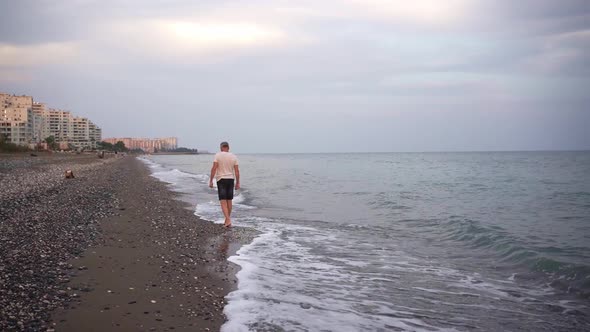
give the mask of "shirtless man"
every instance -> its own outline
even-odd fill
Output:
[[[232,153],[229,152],[229,144],[225,141],[220,144],[220,151],[215,156],[210,176],[209,187],[213,189],[213,178],[215,177],[217,184],[219,201],[225,218],[224,227],[231,227],[232,225],[231,219],[232,203],[234,191],[234,180],[236,190],[240,189],[240,176],[237,157]]]

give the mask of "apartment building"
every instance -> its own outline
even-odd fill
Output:
[[[97,148],[97,143],[101,141],[100,129],[93,123],[86,118],[78,117],[73,117],[71,125],[71,136],[68,141],[77,148]]]
[[[101,129],[93,123],[89,119],[75,116],[68,111],[47,108],[46,104],[33,101],[33,96],[22,96],[0,93],[0,134],[9,142],[21,145],[28,145],[32,147],[45,140],[48,136],[53,136],[56,142],[65,147],[72,145],[77,148],[96,148],[102,137]]]
[[[92,147],[95,148],[99,145],[97,144],[102,141],[102,133],[101,128],[100,128],[90,121],[89,122],[89,139],[92,143]]]
[[[81,147],[81,145],[89,141],[89,131],[88,120],[84,118],[78,117],[73,117],[71,125],[71,137],[69,137],[69,142],[73,145],[77,147]]]
[[[22,145],[27,145],[32,141],[33,135],[33,115],[32,111],[33,103],[33,98],[30,96],[19,96],[0,93],[0,135],[3,135],[5,140],[12,143]]]
[[[33,142],[41,142],[50,135],[49,128],[49,111],[45,103],[34,102],[32,107],[33,111]]]
[[[50,109],[49,112],[48,123],[50,136],[53,136],[57,142],[68,142],[73,136],[73,118],[72,114],[68,111],[59,110],[55,109]]]
[[[166,138],[162,138],[158,139],[163,142],[162,143],[164,147],[164,149],[177,149],[178,147],[178,139],[175,137],[168,137]]]
[[[109,138],[102,140],[115,145],[118,141],[122,141],[124,143],[126,148],[134,150],[136,149],[140,149],[146,152],[151,152],[176,149],[178,146],[176,137],[160,138],[151,139],[147,138],[125,138]]]

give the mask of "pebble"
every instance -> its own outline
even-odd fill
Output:
[[[72,298],[77,298],[77,294],[68,296],[66,284],[70,281],[71,265],[66,263],[95,241],[100,233],[96,221],[111,216],[117,203],[113,188],[116,181],[113,177],[117,171],[115,159],[98,159],[94,156],[75,157],[67,155],[41,156],[35,158],[17,157],[0,158],[0,264],[2,276],[0,280],[0,331],[11,330],[48,330],[51,310],[63,306]],[[66,182],[63,175],[63,168],[72,169],[78,177]],[[76,269],[83,272],[87,267],[81,266]]]
[[[0,222],[0,252],[4,253],[0,259],[0,330],[44,330],[57,324],[49,320],[53,309],[66,306],[69,302],[94,290],[86,285],[69,285],[78,293],[67,292],[70,279],[76,274],[91,274],[82,266],[72,266],[71,260],[83,254],[84,250],[102,238],[99,225],[100,220],[121,212],[122,203],[117,199],[122,187],[129,188],[127,179],[135,179],[130,172],[132,167],[118,167],[119,163],[83,163],[69,167],[79,176],[67,182],[63,180],[62,167],[67,160],[42,163],[43,157],[37,157],[35,162],[20,168],[13,164],[8,166],[0,159]],[[194,294],[186,303],[185,310],[176,310],[191,319],[208,320],[208,327],[223,323],[224,317],[222,312],[229,284],[233,282],[203,270],[205,264],[217,272],[228,271],[227,252],[220,251],[218,246],[211,246],[211,242],[224,236],[226,241],[249,243],[255,234],[237,226],[229,233],[217,224],[201,223],[197,229],[193,213],[185,208],[184,203],[173,200],[166,186],[146,175],[140,187],[146,193],[133,196],[144,203],[142,214],[146,220],[137,221],[154,231],[142,234],[144,245],[161,248],[161,253],[152,257],[155,264],[163,264],[162,273],[148,283],[135,286],[134,296],[121,303],[134,304],[138,300],[136,292],[150,291],[167,289],[167,296],[157,297],[163,308],[188,294]],[[154,311],[154,315],[170,321],[167,309],[162,312]],[[148,311],[144,311],[145,322],[152,321]],[[19,328],[18,321],[23,323],[24,329]],[[120,241],[109,234],[114,241]],[[156,304],[156,296],[151,302]]]

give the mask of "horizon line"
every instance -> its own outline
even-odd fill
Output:
[[[247,151],[238,153],[247,154],[351,154],[355,153],[360,154],[385,153],[506,153],[529,152],[590,152],[590,148],[586,148],[582,149],[554,149],[550,150],[546,149],[516,150],[441,150],[419,151],[345,151],[347,152],[339,151],[329,151],[307,152],[253,152]],[[212,154],[219,152],[203,149],[205,151]],[[194,149],[201,150],[198,148],[192,148]]]

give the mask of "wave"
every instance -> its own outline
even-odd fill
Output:
[[[477,222],[469,219],[454,218],[442,225],[445,230],[443,234],[443,240],[460,242],[474,249],[484,249],[491,250],[497,254],[501,263],[522,266],[529,270],[530,275],[521,277],[539,279],[546,283],[558,292],[565,292],[587,298],[590,294],[590,266],[578,263],[564,261],[563,257],[569,256],[573,259],[581,255],[580,251],[585,248],[560,248],[552,246],[536,247],[526,244],[520,239],[512,235],[498,226],[492,227],[483,226]],[[550,256],[562,256],[562,260]]]
[[[195,209],[194,214],[199,217],[205,220],[220,224],[224,224],[224,217],[219,204],[219,201],[215,199],[210,200],[197,203]],[[233,203],[233,211],[234,211],[232,219],[239,222],[243,220],[242,212],[249,210],[257,209],[256,207],[251,205],[245,204],[246,198],[245,193],[239,193],[234,196]]]
[[[196,204],[194,213],[202,219],[216,223],[223,223],[224,219],[216,197],[215,189],[210,189],[208,186],[209,176],[206,174],[196,174],[174,168],[170,169],[147,158],[139,157],[140,160],[150,167],[152,177],[171,185],[173,190],[182,193],[192,195],[198,195],[195,198]],[[234,195],[233,205],[235,211],[240,211],[256,209],[257,207],[247,204],[246,190],[242,190]],[[214,188],[216,188],[216,184],[214,181]]]
[[[147,158],[143,157],[137,157],[137,159],[141,161],[146,164],[146,165],[152,169],[156,167],[160,166],[160,165]]]
[[[193,174],[175,169],[171,169],[173,170],[168,170],[160,171],[152,173],[152,176],[157,178],[162,181],[172,184],[178,184],[182,181],[188,178],[197,180],[202,183],[206,183],[208,180],[208,176],[201,174]]]

